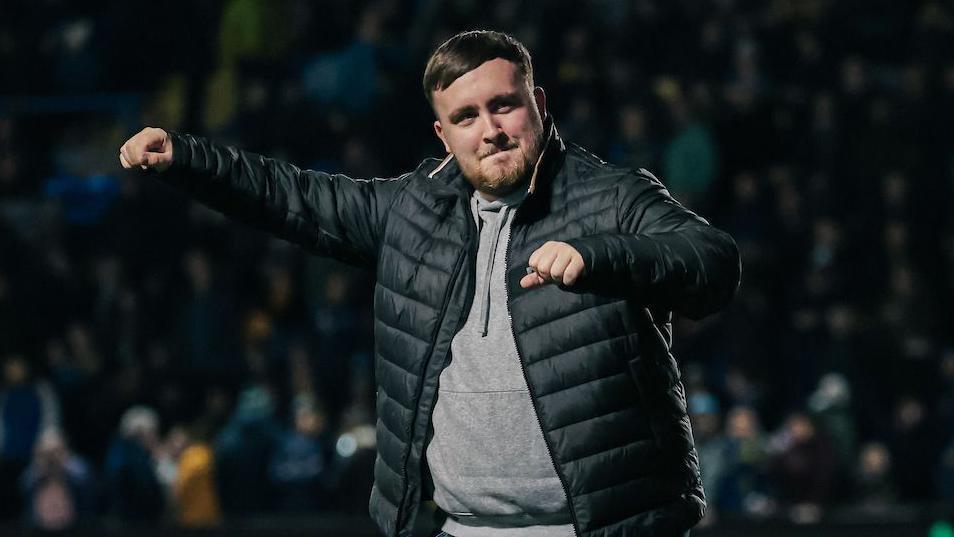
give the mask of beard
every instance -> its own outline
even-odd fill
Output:
[[[482,161],[478,161],[476,170],[471,180],[477,190],[483,193],[489,194],[497,198],[505,196],[513,191],[520,185],[528,182],[540,153],[541,136],[536,136],[527,151],[516,144],[509,147],[501,148],[501,150],[515,150],[511,160],[505,165],[495,165],[493,170],[485,171],[481,166]]]

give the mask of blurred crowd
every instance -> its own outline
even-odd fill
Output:
[[[610,162],[653,170],[681,201],[736,237],[743,255],[743,284],[728,310],[698,323],[677,318],[674,354],[680,359],[710,507],[706,525],[731,517],[783,517],[800,522],[818,521],[834,508],[874,517],[897,507],[954,501],[954,220],[951,216],[954,185],[954,10],[948,2],[871,0],[605,0],[536,2],[453,0],[174,0],[150,6],[121,1],[6,0],[0,7],[0,517],[50,530],[105,516],[133,522],[208,526],[249,514],[287,512],[365,512],[371,476],[374,394],[370,305],[372,275],[315,257],[203,208],[149,177],[121,173],[116,154],[122,142],[145,124],[202,135],[309,167],[361,177],[395,176],[443,150],[431,131],[433,117],[419,87],[425,61],[435,46],[457,31],[478,27],[506,30],[527,44],[560,134]]]

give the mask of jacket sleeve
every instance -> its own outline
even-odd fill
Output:
[[[180,189],[192,197],[231,218],[261,229],[302,246],[313,253],[329,256],[347,263],[372,268],[377,256],[377,247],[391,199],[410,174],[392,179],[357,180],[346,176],[301,169],[291,164],[215,143],[206,139],[178,133],[169,133],[173,147],[173,165],[157,178]]]
[[[624,175],[620,180],[618,196],[618,225],[620,232],[587,236],[567,242],[581,253],[586,267],[579,283],[583,290],[612,291],[628,288],[640,302],[663,307],[694,319],[699,319],[724,307],[734,295],[740,283],[741,261],[736,243],[728,234],[709,225],[707,221],[680,205],[651,173],[641,168],[637,173]]]

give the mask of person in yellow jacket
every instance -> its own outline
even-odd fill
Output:
[[[176,477],[173,487],[174,500],[177,507],[176,516],[178,524],[187,527],[209,527],[221,524],[222,516],[214,479],[214,453],[210,444],[205,440],[204,435],[199,434],[195,436],[186,449],[182,452]]]

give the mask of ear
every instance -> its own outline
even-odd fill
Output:
[[[451,150],[443,134],[441,124],[439,120],[435,120],[433,124],[434,129],[436,136],[440,139],[444,146],[446,152],[451,154]]]
[[[533,93],[536,104],[541,120],[545,120],[547,118],[546,101],[546,96],[544,91],[542,87],[536,86],[533,91]]]

